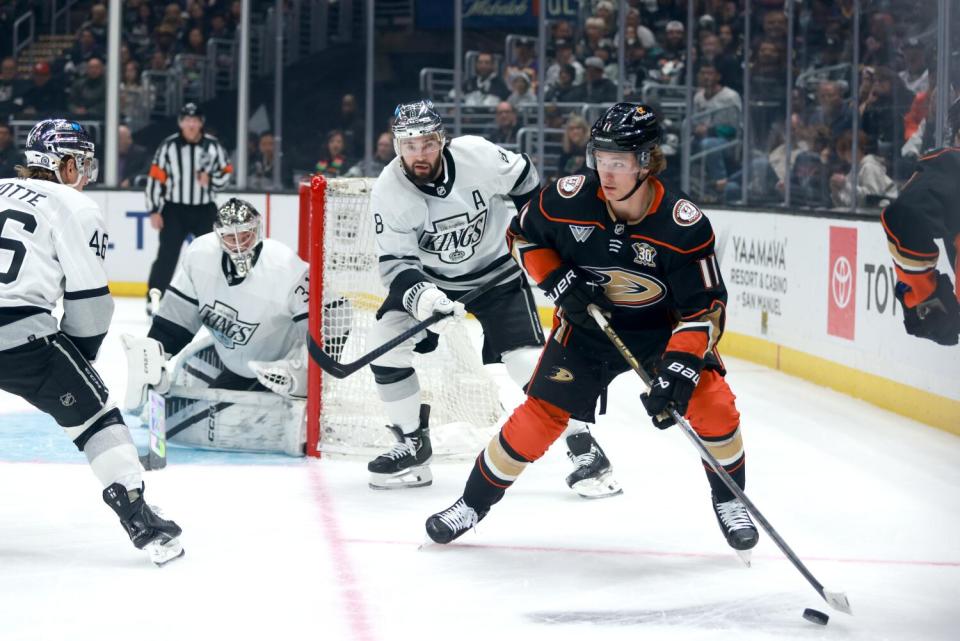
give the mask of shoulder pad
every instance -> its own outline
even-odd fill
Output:
[[[684,198],[677,198],[671,209],[671,213],[674,223],[682,227],[689,227],[694,225],[703,219],[703,213],[698,206],[691,201]]]
[[[599,186],[595,179],[591,176],[579,175],[561,177],[555,184],[548,186],[542,190],[539,200],[539,204],[542,214],[549,219],[559,218],[567,220],[595,220],[598,206],[602,201],[597,194]]]

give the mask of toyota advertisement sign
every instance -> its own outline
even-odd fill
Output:
[[[829,232],[829,262],[827,296],[828,305],[827,322],[827,331],[831,335],[853,340],[855,336],[857,263],[857,228],[831,226]]]

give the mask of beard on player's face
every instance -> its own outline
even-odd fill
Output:
[[[413,181],[416,185],[425,185],[432,182],[438,178],[441,171],[442,157],[442,153],[438,151],[435,158],[431,161],[421,156],[416,157],[408,161],[405,157],[401,157],[405,172]]]

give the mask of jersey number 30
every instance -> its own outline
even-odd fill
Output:
[[[34,233],[37,223],[34,216],[26,212],[10,209],[0,212],[0,249],[14,252],[9,265],[6,271],[0,272],[0,283],[9,284],[17,279],[26,253],[26,247],[21,241],[3,236],[3,230],[8,220],[13,220],[19,222],[26,233]]]

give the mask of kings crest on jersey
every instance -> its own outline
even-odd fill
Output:
[[[441,287],[453,289],[470,289],[502,272],[517,268],[511,261],[503,239],[513,212],[505,197],[527,194],[539,185],[536,172],[527,156],[507,151],[477,136],[463,136],[452,140],[442,151],[442,173],[435,182],[417,186],[404,174],[399,158],[395,158],[383,171],[376,182],[371,197],[371,209],[376,225],[381,277],[388,288],[399,273],[412,269],[419,271]]]
[[[694,342],[705,347],[704,352],[712,350],[722,330],[726,292],[714,254],[714,235],[709,222],[697,205],[680,193],[668,191],[656,177],[648,177],[654,188],[654,197],[645,216],[636,223],[620,222],[611,212],[595,176],[564,177],[534,198],[512,225],[509,234],[511,249],[518,261],[536,282],[541,282],[561,264],[576,266],[588,274],[616,306],[612,321],[617,331],[627,335],[637,332],[648,336],[652,353],[661,349],[681,333],[693,331],[706,337]],[[597,345],[605,346],[606,340],[597,329]]]

